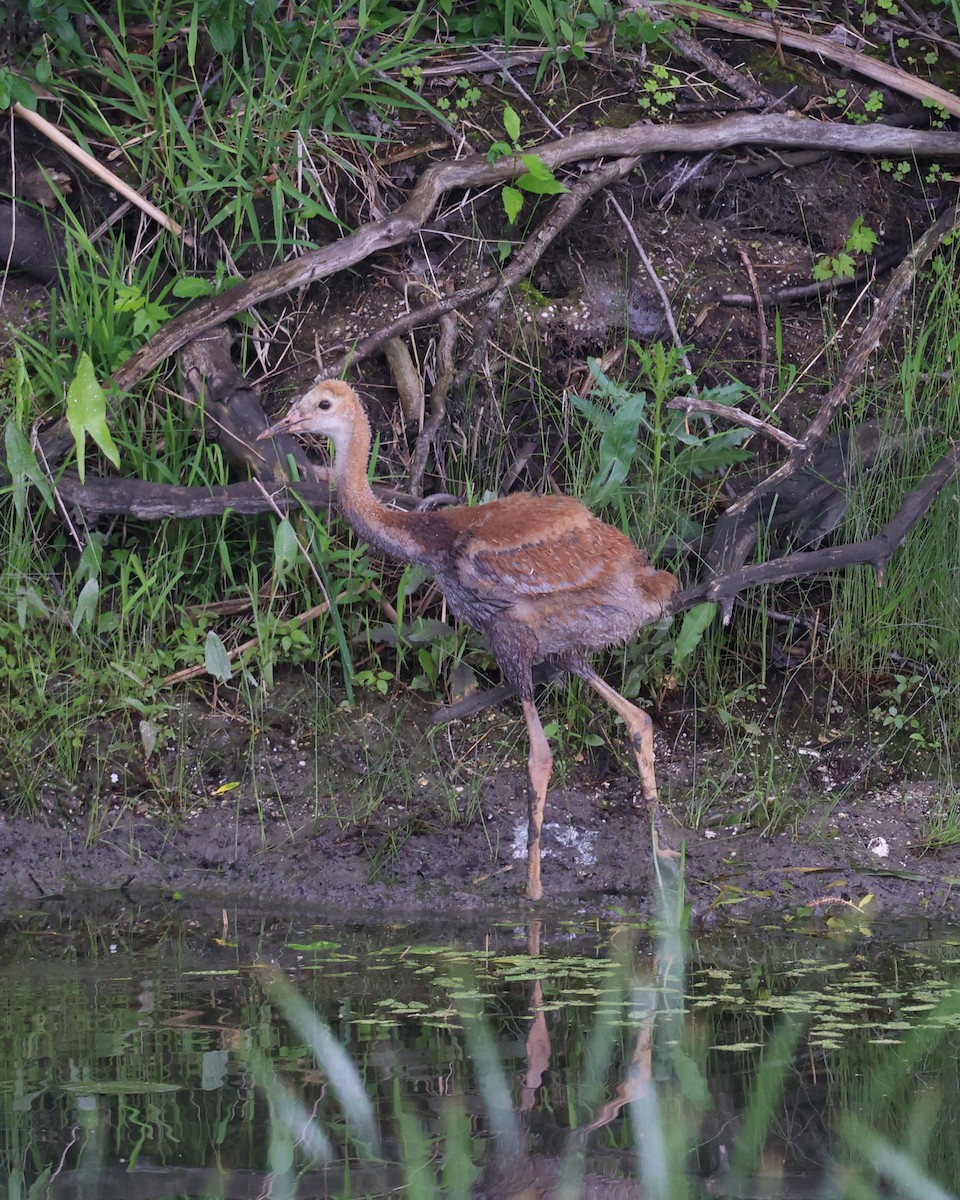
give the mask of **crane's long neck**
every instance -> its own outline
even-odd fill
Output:
[[[370,454],[371,432],[365,415],[361,411],[350,429],[333,435],[335,454],[333,476],[337,489],[337,499],[344,516],[359,537],[383,552],[404,561],[426,561],[430,553],[417,535],[417,526],[428,514],[413,514],[392,510],[379,501],[370,487],[367,474]]]

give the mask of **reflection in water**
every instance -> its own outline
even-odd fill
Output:
[[[827,1182],[836,1194],[875,1195],[919,1194],[917,1180],[951,1186],[960,1176],[957,1026],[960,1016],[955,957],[947,940],[911,944],[814,936],[652,940],[639,928],[495,923],[454,930],[415,924],[304,927],[266,920],[186,921],[123,909],[84,917],[34,913],[10,922],[0,948],[0,1110],[3,1195],[67,1197],[260,1196],[335,1197],[381,1195],[419,1183],[421,1195],[508,1197],[820,1196]],[[896,1175],[909,1159],[913,1191]]]

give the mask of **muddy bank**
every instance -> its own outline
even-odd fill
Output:
[[[170,743],[164,752],[195,793],[173,810],[157,803],[157,787],[132,794],[136,763],[103,757],[96,776],[100,795],[59,794],[42,818],[0,813],[0,903],[8,911],[46,897],[123,889],[131,898],[176,897],[186,903],[211,900],[326,919],[338,912],[464,914],[489,908],[524,915],[533,911],[651,915],[656,893],[646,821],[634,803],[636,779],[619,756],[562,765],[548,802],[544,844],[544,901],[536,907],[523,899],[526,810],[523,746],[511,751],[502,741],[514,724],[511,712],[482,717],[429,744],[423,732],[385,720],[386,701],[377,714],[344,714],[314,738],[290,712],[273,729],[251,735],[248,722],[200,708],[190,716],[191,735]],[[758,815],[756,797],[729,776],[729,794],[697,817],[697,802],[725,770],[723,748],[689,747],[669,720],[656,739],[667,832],[685,846],[684,895],[700,924],[761,917],[855,916],[854,905],[884,917],[947,917],[960,910],[960,847],[923,853],[937,796],[935,784],[894,780],[884,767],[862,777],[860,789],[837,787],[837,776],[850,769],[850,753],[835,761],[813,749],[784,744],[782,758],[814,762],[802,777],[793,777],[789,809],[777,823],[772,807]]]

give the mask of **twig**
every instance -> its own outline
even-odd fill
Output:
[[[379,330],[358,342],[352,349],[324,369],[323,377],[339,377],[350,367],[368,358],[382,347],[389,340],[417,327],[429,324],[446,314],[493,290],[498,284],[500,276],[492,272],[480,282],[461,289],[442,299],[409,312],[393,320]]]
[[[188,245],[193,245],[193,239],[184,233],[183,227],[168,217],[158,208],[139,194],[114,173],[102,165],[53,124],[38,114],[26,108],[19,102],[15,102],[12,107],[16,115],[36,128],[58,147],[81,164],[89,171],[122,195],[164,228],[183,240]]]
[[[412,496],[421,496],[423,477],[430,449],[435,446],[439,431],[446,417],[446,402],[454,380],[454,369],[453,358],[457,334],[456,320],[452,313],[447,313],[439,319],[440,336],[437,351],[437,371],[430,401],[430,416],[424,424],[417,441],[411,463],[409,489]]]
[[[162,686],[170,686],[188,681],[206,674],[207,670],[205,664],[197,664],[191,667],[183,669],[162,678],[161,682]],[[293,625],[302,625],[328,611],[330,606],[329,601],[324,601],[304,612],[288,618]],[[255,637],[247,640],[227,652],[228,661],[233,662],[239,660],[248,651],[256,647],[261,642],[259,638]]]
[[[743,426],[778,443],[790,451],[800,448],[803,444],[788,433],[753,415],[737,407],[716,403],[693,396],[673,398],[665,407],[695,413],[707,413]]]
[[[904,540],[917,521],[925,514],[939,493],[960,468],[960,441],[955,441],[919,485],[905,496],[899,511],[875,536],[862,542],[794,553],[763,563],[750,565],[684,589],[676,595],[668,610],[674,613],[684,611],[705,600],[720,602],[727,624],[734,600],[741,591],[758,585],[806,577],[853,565],[871,565],[876,572],[878,583],[882,583],[885,567],[892,553]]]
[[[479,53],[490,62],[503,76],[526,102],[550,131],[558,138],[563,136],[562,130],[554,124],[512,74],[507,63],[503,62],[498,64],[493,55],[481,48]]]
[[[631,222],[615,197],[610,195],[610,204],[618,215],[627,232],[637,254],[660,299],[666,321],[675,347],[679,351],[680,360],[688,376],[694,381],[696,376],[679,334],[671,303],[658,274],[644,248]],[[696,384],[691,382],[691,387],[696,391]]]
[[[507,182],[527,169],[516,155],[491,164],[475,156],[459,161],[442,162],[426,169],[408,199],[395,214],[358,228],[350,236],[262,272],[216,297],[203,298],[160,330],[114,372],[116,388],[126,391],[190,339],[254,305],[318,281],[367,259],[372,254],[408,241],[426,223],[440,199],[446,192]],[[538,156],[551,171],[569,162],[607,157],[628,158],[654,152],[705,152],[745,144],[784,147],[804,147],[857,153],[946,157],[960,155],[960,134],[944,131],[912,131],[879,125],[853,126],[828,123],[795,116],[738,115],[717,121],[683,125],[635,125],[625,129],[594,129],[539,147]]]
[[[944,213],[926,232],[893,274],[851,352],[846,359],[834,387],[825,395],[818,412],[808,427],[798,447],[794,448],[788,461],[726,510],[724,518],[735,518],[758,497],[776,491],[781,481],[807,464],[822,442],[836,409],[847,397],[855,381],[861,377],[870,356],[875,350],[899,303],[910,287],[917,271],[958,222],[958,209],[951,209]]]
[[[741,246],[738,250],[755,300],[757,317],[760,362],[758,380],[758,394],[760,401],[764,400],[767,389],[768,359],[768,336],[765,313],[761,298],[758,280],[751,260],[745,248]]]
[[[474,329],[473,346],[456,373],[455,386],[459,386],[475,372],[477,362],[487,346],[490,331],[510,288],[527,276],[551,244],[596,193],[630,172],[637,163],[636,156],[614,160],[580,176],[567,193],[560,196],[550,213],[519,251],[508,263],[496,288]]]
[[[841,277],[835,276],[827,280],[783,287],[773,292],[762,292],[758,294],[726,293],[721,295],[718,302],[722,305],[748,307],[760,304],[767,308],[837,291],[841,288],[851,286],[861,286],[904,258],[905,247],[900,245],[881,256],[871,258],[857,269],[854,275]]]
[[[679,28],[666,31],[665,39],[679,54],[702,67],[747,103],[759,108],[773,99],[772,95],[751,79],[745,79],[743,74],[702,43]],[[626,0],[623,9],[640,9],[651,21],[663,20],[664,5],[648,3],[643,0]]]

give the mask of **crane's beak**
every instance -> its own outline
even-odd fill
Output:
[[[263,441],[274,437],[282,433],[293,434],[301,430],[305,418],[299,411],[296,403],[284,417],[257,435],[256,441]]]

